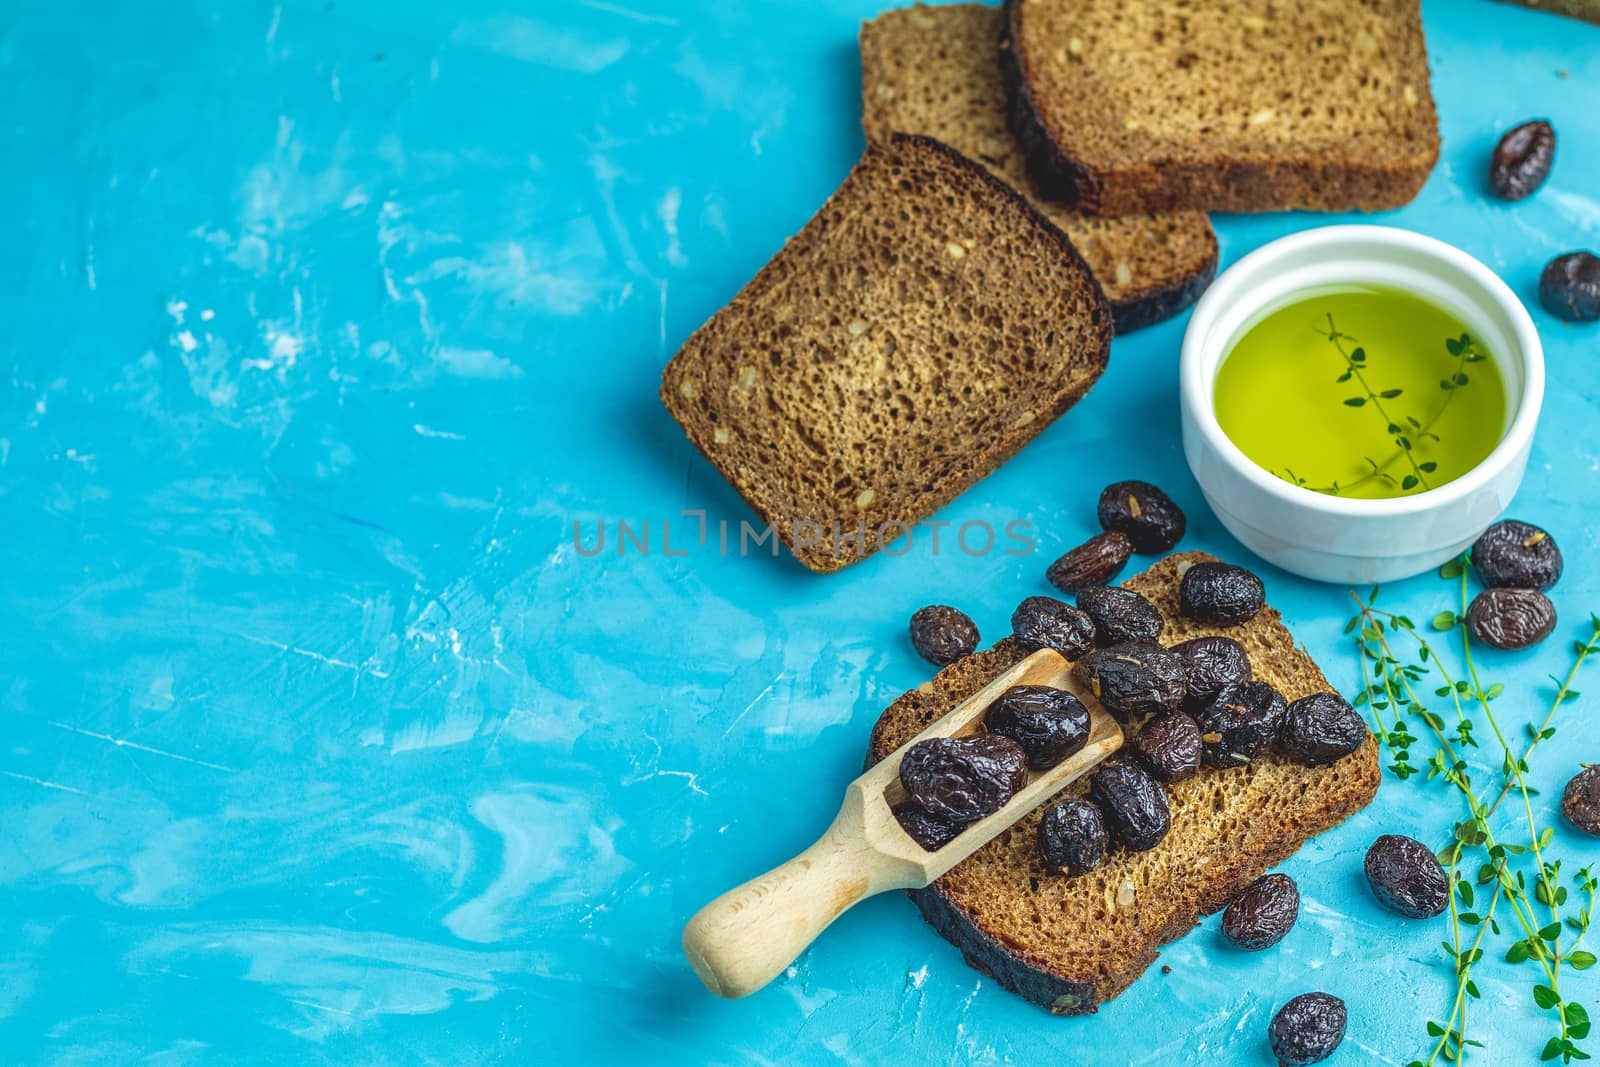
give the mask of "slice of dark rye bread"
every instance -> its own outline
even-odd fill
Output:
[[[1201,915],[1220,909],[1248,883],[1297,850],[1309,838],[1333,826],[1373,800],[1380,778],[1376,744],[1371,737],[1360,750],[1325,768],[1305,768],[1269,754],[1235,770],[1202,769],[1193,779],[1166,786],[1172,812],[1172,830],[1157,848],[1140,854],[1115,849],[1102,867],[1074,879],[1045,870],[1034,838],[1042,811],[1029,815],[927,888],[910,892],[926,920],[961,951],[967,962],[1006,988],[1059,1014],[1087,1014],[1128,987],[1156,958],[1158,947],[1190,931]],[[1186,566],[1214,558],[1201,552],[1173,554],[1123,585],[1151,599],[1165,618],[1164,644],[1206,634],[1225,634],[1245,644],[1256,677],[1270,682],[1290,700],[1331,688],[1318,666],[1298,646],[1270,606],[1244,625],[1226,630],[1198,625],[1178,614],[1178,579]],[[870,738],[869,767],[1027,654],[1009,638],[941,670],[931,681],[899,698],[881,715]],[[1082,794],[1088,783],[1079,781],[1066,792]]]
[[[1088,216],[1041,198],[1026,170],[1023,156],[1007,125],[1006,97],[997,48],[1005,17],[1001,9],[970,3],[895,9],[861,25],[863,127],[869,141],[883,141],[896,131],[930,135],[982,164],[1024,195],[1066,234],[1091,267],[1111,306],[1118,334],[1166,319],[1192,304],[1215,274],[1219,252],[1215,235],[1203,213],[1193,211],[1108,218]]]
[[[1211,0],[1190,4],[1132,3],[1128,0],[1009,0],[1002,54],[1014,130],[1044,194],[1107,215],[1186,208],[1243,212],[1283,210],[1377,210],[1398,207],[1414,198],[1438,158],[1439,140],[1418,0],[1312,0],[1264,5],[1255,0]]]
[[[835,571],[892,541],[1004,462],[1085,394],[1105,369],[1113,323],[1101,289],[1064,234],[985,169],[931,138],[898,134],[869,149],[831,198],[733,300],[693,334],[664,370],[660,397],[692,441],[807,568]]]

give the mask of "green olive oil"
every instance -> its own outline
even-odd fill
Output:
[[[1411,293],[1389,288],[1347,287],[1310,294],[1271,312],[1250,327],[1225,356],[1214,386],[1215,410],[1222,430],[1253,462],[1278,477],[1312,491],[1353,498],[1391,498],[1425,491],[1455,480],[1484,460],[1502,439],[1507,419],[1507,390],[1495,358],[1453,315]]]

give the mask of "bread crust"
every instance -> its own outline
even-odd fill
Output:
[[[1113,933],[1101,928],[1075,930],[1082,944],[1062,946],[1062,936],[1038,942],[1039,934],[1014,925],[993,905],[994,885],[977,886],[963,869],[972,863],[987,871],[1003,864],[1020,886],[1031,872],[1016,866],[1028,845],[1036,815],[1019,823],[1020,844],[999,838],[927,888],[908,892],[926,921],[961,951],[966,961],[1005,988],[1058,1014],[1088,1014],[1126,989],[1157,957],[1159,947],[1189,932],[1203,915],[1222,909],[1244,886],[1295,852],[1309,838],[1328,829],[1371,802],[1381,781],[1376,743],[1371,736],[1358,751],[1326,768],[1307,769],[1264,756],[1253,771],[1203,769],[1197,777],[1170,789],[1208,798],[1219,789],[1233,789],[1234,804],[1243,805],[1240,783],[1269,778],[1295,797],[1285,813],[1293,817],[1252,837],[1249,853],[1232,853],[1229,838],[1175,816],[1170,837],[1150,853],[1122,854],[1112,860],[1165,910],[1164,920],[1148,926],[1137,918],[1127,922],[1138,934],[1112,941]],[[1258,676],[1271,676],[1291,698],[1330,688],[1318,666],[1296,645],[1270,606],[1245,626],[1229,630],[1201,627],[1176,618],[1176,587],[1180,566],[1214,558],[1202,553],[1178,553],[1124,584],[1155,600],[1168,622],[1167,643],[1207,633],[1222,633],[1247,642]],[[867,761],[869,767],[920,728],[1027,654],[1009,638],[942,670],[931,683],[903,695],[883,713],[873,730]],[[1183,849],[1203,876],[1186,880],[1162,876],[1161,850]],[[1094,888],[1086,877],[1066,882],[1060,906],[1090,910]],[[1056,958],[1047,958],[1040,946],[1054,949]],[[1006,899],[1020,909],[1029,902]]]
[[[1440,143],[1436,133],[1423,155],[1399,163],[1345,160],[1218,158],[1204,161],[1154,160],[1097,168],[1073,154],[1069,138],[1054,123],[1034,92],[1028,49],[1022,45],[1025,3],[1008,0],[1000,52],[1011,126],[1042,195],[1067,202],[1084,213],[1110,216],[1187,209],[1248,213],[1293,210],[1336,211],[1381,211],[1400,207],[1414,199],[1437,163]],[[1430,90],[1424,79],[1420,103],[1435,112]]]
[[[1080,399],[1101,375],[1107,364],[1113,327],[1111,311],[1098,282],[1066,235],[1020,194],[979,165],[931,137],[896,133],[887,143],[870,146],[850,176],[809,223],[776,254],[724,309],[695,331],[663,371],[659,397],[697,449],[721,473],[764,522],[777,531],[779,539],[804,566],[818,573],[834,572],[881,549],[877,528],[888,519],[913,526],[1000,466]],[[680,389],[689,361],[711,359],[703,349],[717,344],[722,331],[736,327],[751,295],[766,290],[812,226],[849,187],[852,179],[879,154],[909,149],[935,154],[1001,198],[1010,208],[1021,213],[1054,245],[1072,274],[1078,275],[1094,321],[1084,324],[1093,344],[1073,354],[1076,369],[1066,386],[1041,393],[1028,421],[999,432],[975,458],[924,491],[897,513],[791,515],[778,513],[782,505],[763,494],[754,473],[714,441],[718,421],[704,419]],[[825,536],[817,544],[799,544],[794,529],[796,518],[824,524],[837,520],[852,530],[859,519],[867,526],[860,551],[846,550]]]

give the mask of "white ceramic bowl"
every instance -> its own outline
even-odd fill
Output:
[[[1180,374],[1182,433],[1186,458],[1208,502],[1222,523],[1248,548],[1275,565],[1310,578],[1332,582],[1368,583],[1409,576],[1437,566],[1461,552],[1506,509],[1522,480],[1542,401],[1545,378],[1542,349],[1534,324],[1511,290],[1481,262],[1448,244],[1408,231],[1383,226],[1348,225],[1317,228],[1281,238],[1249,254],[1219,276],[1195,307],[1183,340]],[[1256,465],[1224,434],[1214,413],[1213,390],[1218,368],[1236,340],[1263,317],[1312,288],[1343,282],[1379,284],[1409,291],[1449,311],[1485,345],[1503,375],[1508,395],[1507,421],[1499,444],[1481,464],[1460,478],[1419,494],[1387,500],[1345,499],[1291,485]]]

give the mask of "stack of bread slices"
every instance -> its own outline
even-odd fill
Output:
[[[1013,0],[1003,8],[953,4],[893,10],[864,25],[861,37],[866,152],[836,194],[741,292],[687,341],[663,374],[662,399],[689,437],[803,565],[831,572],[914,535],[919,523],[1007,459],[1086,393],[1106,367],[1110,336],[1170,317],[1193,303],[1215,272],[1218,246],[1205,211],[1380,210],[1413,198],[1436,160],[1439,145],[1417,0],[1304,0],[1291,4],[1250,0]]]

